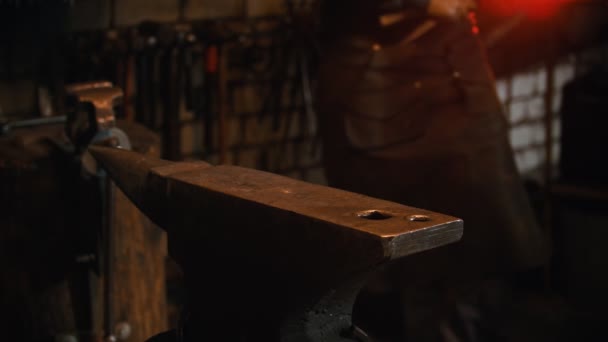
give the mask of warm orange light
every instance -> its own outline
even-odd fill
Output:
[[[576,1],[574,0],[483,0],[479,2],[482,9],[490,13],[503,16],[509,16],[523,13],[529,17],[540,19],[549,17],[553,15],[558,11],[560,7],[566,3]]]

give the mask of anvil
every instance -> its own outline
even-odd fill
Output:
[[[340,341],[365,340],[365,334],[351,325],[351,313],[357,293],[374,270],[396,259],[458,241],[463,234],[463,221],[457,218],[332,188],[312,184],[257,170],[227,165],[213,166],[203,162],[171,162],[119,149],[94,146],[89,150],[116,183],[144,214],[168,232],[169,254],[183,267],[186,288],[188,292],[186,322],[175,340],[195,341]]]

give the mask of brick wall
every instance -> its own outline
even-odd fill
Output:
[[[226,95],[231,101],[225,112],[225,130],[226,152],[224,158],[224,163],[259,169],[322,184],[326,183],[320,161],[321,146],[316,138],[316,125],[314,115],[307,115],[300,95],[295,103],[287,103],[283,100],[278,111],[261,113],[263,104],[270,92],[270,83],[266,75],[252,75],[242,71],[229,69],[227,79]],[[188,0],[184,12],[184,19],[191,20],[248,16],[252,17],[278,14],[284,11],[282,0]],[[116,25],[120,27],[135,25],[144,20],[171,22],[179,17],[178,0],[126,0],[117,2],[114,13]],[[218,145],[219,129],[216,117],[213,129],[214,145],[211,150],[203,144],[204,128],[203,120],[195,117],[194,113],[186,111],[183,104],[179,114],[181,125],[181,152],[184,159],[203,159],[215,164],[221,160]],[[109,20],[109,2],[105,0],[81,0],[76,2],[72,10],[72,27],[76,30],[98,29],[107,27]],[[230,55],[230,50],[239,46],[224,47],[223,56]],[[291,82],[286,82],[282,88],[287,92],[291,86]]]
[[[563,86],[578,75],[584,72],[589,67],[605,61],[605,47],[596,47],[563,57],[556,62],[552,69],[553,74],[550,78],[551,67],[545,65],[541,65],[516,73],[511,76],[497,80],[496,85],[498,94],[504,106],[506,114],[511,124],[510,140],[514,150],[516,163],[520,172],[534,178],[539,177],[540,170],[544,165],[546,158],[545,150],[547,141],[545,121],[548,103],[551,107],[551,114],[553,115],[551,144],[552,148],[552,160],[554,167],[559,161],[560,148],[559,143],[561,126],[559,115],[561,104]],[[553,91],[551,98],[546,97],[548,89]],[[546,84],[552,79],[552,84]]]

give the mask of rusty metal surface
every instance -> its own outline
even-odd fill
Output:
[[[463,222],[456,218],[344,191],[311,184],[264,172],[232,166],[213,166],[200,162],[173,163],[118,149],[91,147],[90,151],[109,172],[119,186],[145,214],[168,232],[170,253],[184,269],[189,293],[192,321],[204,327],[205,335],[195,337],[221,336],[226,340],[253,336],[270,340],[334,341],[343,339],[339,332],[349,327],[352,303],[361,283],[372,270],[386,262],[457,241],[462,236]]]

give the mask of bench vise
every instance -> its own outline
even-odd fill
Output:
[[[168,233],[169,253],[183,268],[188,295],[185,321],[176,331],[152,341],[348,341],[370,341],[365,333],[352,325],[351,316],[356,295],[374,270],[396,259],[458,241],[463,233],[463,220],[445,215],[319,185],[315,185],[262,171],[226,165],[215,166],[202,162],[171,162],[115,148],[91,146],[89,151],[139,209]]]

